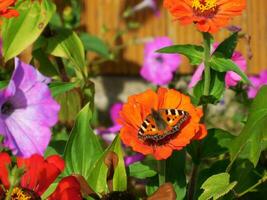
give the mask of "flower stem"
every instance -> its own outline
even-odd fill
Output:
[[[160,186],[165,183],[166,180],[165,180],[166,164],[166,160],[159,160],[158,163],[158,172],[159,182],[159,186]]]
[[[204,45],[204,63],[205,67],[204,74],[204,90],[203,94],[204,96],[208,96],[209,95],[210,85],[211,78],[209,62],[210,62],[211,54],[211,41],[212,37],[209,33],[205,32],[203,33]]]
[[[237,198],[239,198],[247,193],[252,191],[258,186],[266,181],[267,181],[267,175],[266,175],[262,177],[258,182],[247,189],[243,192],[236,195]]]

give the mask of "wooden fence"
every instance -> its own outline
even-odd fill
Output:
[[[251,74],[259,73],[262,69],[267,69],[267,17],[267,5],[266,0],[247,0],[247,8],[243,15],[234,19],[231,24],[234,25],[241,26],[244,33],[246,34],[244,38],[240,40],[238,48],[248,60],[248,72]],[[174,42],[179,44],[192,43],[201,43],[201,36],[199,32],[198,33],[193,25],[187,26],[180,26],[178,22],[174,22],[170,15],[162,6],[162,0],[159,0],[158,3],[160,11],[160,16],[155,16],[153,12],[149,10],[140,11],[133,20],[137,21],[141,24],[140,28],[127,34],[122,39],[124,44],[134,38],[145,38],[159,36],[169,36]],[[114,38],[115,30],[124,26],[125,22],[121,16],[124,9],[131,5],[135,5],[142,0],[83,0],[84,11],[82,21],[85,26],[87,31],[92,34],[96,35],[110,41],[113,36]],[[106,74],[137,74],[143,61],[143,45],[131,45],[123,51],[120,62],[116,63],[105,63],[105,65],[101,67],[101,71]],[[185,58],[184,61],[179,71],[183,73],[188,73],[192,71]],[[218,42],[227,36],[228,32],[226,31],[221,31],[214,37]],[[103,34],[103,26],[110,30],[107,34]],[[249,44],[249,39],[251,36],[250,45]],[[253,55],[250,60],[251,54]]]

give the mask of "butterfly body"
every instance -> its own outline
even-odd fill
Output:
[[[157,143],[157,144],[165,141],[177,134],[181,129],[182,125],[187,121],[189,117],[189,113],[185,111],[176,109],[161,109],[157,111],[153,110],[152,110],[151,114],[148,115],[143,122],[140,127],[138,133],[138,138],[147,143],[152,144]]]

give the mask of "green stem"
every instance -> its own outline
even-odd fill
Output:
[[[204,45],[204,64],[205,68],[204,73],[204,90],[203,94],[204,96],[208,96],[209,95],[211,76],[210,72],[210,68],[209,64],[211,56],[211,38],[212,38],[210,34],[205,32],[203,33]]]
[[[160,186],[165,183],[166,180],[165,180],[166,164],[166,160],[159,160],[158,163],[158,170],[159,182],[159,186]]]
[[[195,191],[197,176],[198,174],[199,164],[193,164],[193,168],[189,184],[188,195],[188,200],[193,200],[195,195]]]
[[[267,181],[267,175],[266,175],[262,177],[257,183],[253,185],[249,188],[243,192],[236,195],[237,197],[238,198],[246,194],[247,193],[252,191],[258,186],[266,181]]]
[[[10,187],[6,196],[5,200],[11,200],[11,195],[14,188],[14,186],[10,186]]]
[[[205,65],[204,72],[204,88],[203,95],[205,96],[209,96],[210,87],[211,77],[211,73],[209,64],[211,56],[211,41],[212,37],[209,33],[203,32],[204,53],[204,67]],[[199,163],[195,163],[197,164],[193,164],[193,168],[190,180],[188,192],[188,200],[192,200],[194,199],[195,191],[195,187],[197,179],[199,168]],[[206,118],[207,109],[207,105],[206,103],[203,105],[204,115]],[[197,151],[198,157],[200,157],[201,152],[200,148],[201,148],[199,144]]]

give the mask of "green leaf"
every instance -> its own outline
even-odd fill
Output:
[[[0,81],[0,89],[2,89],[8,86],[9,81]]]
[[[53,82],[49,84],[49,87],[52,93],[52,96],[55,97],[61,94],[71,90],[73,89],[77,86],[77,82]]]
[[[48,40],[47,53],[51,54],[58,57],[69,59],[71,62],[76,68],[78,70],[84,69],[86,67],[85,58],[85,54],[83,45],[80,39],[76,33],[70,30],[66,29],[59,29],[56,35]]]
[[[20,3],[18,3],[16,8],[20,14],[19,17],[4,20],[2,28],[3,51],[3,55],[5,60],[6,61],[18,55],[25,49],[35,41],[42,32],[48,23],[56,9],[55,6],[51,0],[43,0],[41,1],[23,1]]]
[[[106,157],[107,153],[111,151],[116,153],[118,156],[119,161],[114,173],[113,180],[113,190],[116,191],[125,191],[127,188],[127,179],[122,152],[120,138],[117,136],[114,140],[112,144],[108,147],[102,155],[95,163],[91,171],[90,170],[89,176],[86,176],[87,181],[93,189],[95,191],[99,193],[106,193],[110,191],[108,191],[107,180],[107,175],[108,169],[104,161]]]
[[[216,71],[220,72],[224,72],[231,71],[235,72],[240,75],[245,83],[250,83],[249,79],[248,78],[244,72],[230,59],[223,58],[215,54],[214,54],[211,59],[210,62],[210,67]]]
[[[47,54],[40,48],[32,52],[32,54],[35,60],[39,62],[39,66],[38,70],[43,74],[47,76],[54,76],[59,75],[59,73],[57,67],[53,64],[52,63],[49,59]]]
[[[72,89],[72,90],[59,94],[55,96],[56,101],[60,104],[61,110],[60,108],[59,118],[60,122],[65,123],[72,124],[75,119],[76,115],[78,114],[81,109],[82,100],[79,91],[76,89]]]
[[[191,64],[194,65],[198,65],[201,63],[202,63],[204,51],[204,48],[201,46],[193,45],[189,45],[189,44],[187,45],[176,45],[165,47],[161,49],[157,50],[157,52],[162,53],[177,53],[181,54],[185,56],[189,59]]]
[[[211,70],[211,78],[209,96],[203,96],[204,86],[204,80],[199,81],[197,85],[195,86],[193,91],[194,95],[194,96],[197,100],[197,104],[201,104],[210,103],[215,104],[219,102],[223,95],[225,91],[225,83],[224,79],[225,77],[225,73],[218,72],[212,69]]]
[[[140,179],[144,179],[148,177],[152,177],[156,175],[158,173],[155,170],[150,168],[151,167],[147,165],[140,162],[136,162],[138,163],[135,163],[129,166],[129,168],[130,176]]]
[[[89,104],[87,104],[80,112],[77,117],[75,124],[72,130],[64,152],[64,158],[66,165],[65,172],[66,176],[75,173],[79,174],[85,177],[88,177],[91,169],[103,151],[97,137],[89,125],[92,117],[92,112],[89,108]]]
[[[220,129],[213,128],[208,130],[208,134],[207,136],[202,142],[201,158],[204,158],[217,156],[227,152],[229,147],[230,142],[236,137],[224,130]]]
[[[158,185],[159,185],[158,179],[158,175],[155,176],[148,179],[148,183],[146,185],[146,192],[148,196],[152,195],[159,187]]]
[[[250,161],[242,159],[238,159],[234,164],[231,169],[230,173],[231,177],[231,180],[234,180],[238,182],[236,186],[235,187],[235,192],[240,193],[241,193],[253,185],[257,183],[257,182],[260,177],[260,173],[255,170],[253,165]]]
[[[185,151],[177,151],[173,152],[172,156],[166,160],[166,170],[165,174],[166,182],[171,182],[173,185],[177,196],[176,200],[183,200],[186,194],[186,185],[185,166]]]
[[[249,160],[256,166],[258,162],[262,148],[262,145],[267,135],[266,127],[267,121],[267,106],[266,102],[267,92],[267,86],[263,86],[259,91],[256,97],[253,101],[251,107],[250,107],[247,121],[243,129],[240,134],[233,142],[230,147],[230,153],[232,162],[238,157],[245,158]]]
[[[91,51],[95,52],[100,55],[106,58],[108,58],[110,57],[109,53],[109,49],[108,47],[102,40],[95,36],[90,35],[87,33],[82,33],[80,36],[80,38],[84,45],[86,51]]]
[[[118,155],[119,160],[118,165],[115,170],[113,178],[113,191],[125,191],[127,188],[127,178],[125,166],[124,162],[124,158],[122,149],[120,137],[118,135],[114,141],[114,145],[110,147],[112,148],[110,150],[114,152]]]
[[[229,60],[232,56],[237,45],[238,39],[238,33],[236,32],[234,33],[227,38],[221,43],[220,44],[216,49],[214,53],[215,54],[222,54],[224,58],[229,58]]]
[[[64,153],[65,148],[66,144],[66,141],[62,140],[57,140],[55,141],[51,141],[47,149],[46,148],[45,157],[46,157],[50,155],[52,155],[57,154],[62,156]]]
[[[237,183],[238,182],[234,182],[230,183],[230,175],[227,173],[219,173],[221,174],[214,175],[209,178],[205,181],[201,187],[204,191],[198,199],[199,200],[207,200],[211,199],[215,200],[218,199],[226,194],[231,190],[232,190]]]

